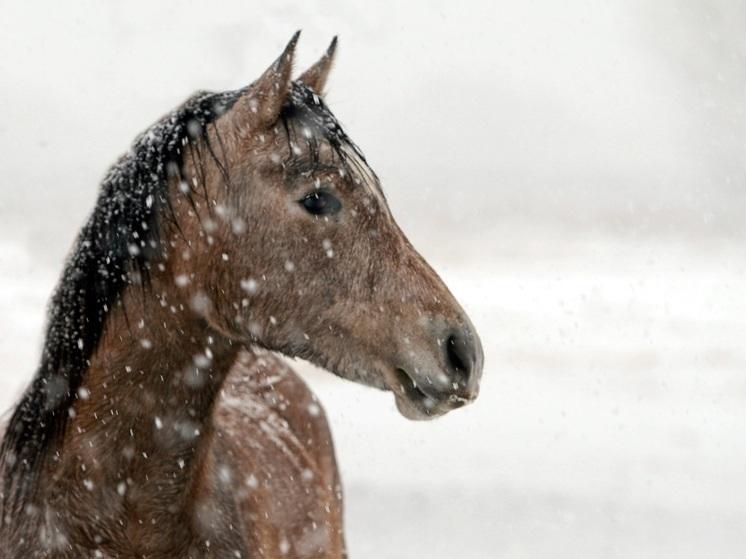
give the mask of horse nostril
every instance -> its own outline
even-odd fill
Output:
[[[472,344],[461,335],[453,334],[448,337],[446,344],[446,360],[453,373],[464,382],[468,381],[471,374],[475,358],[475,350]]]

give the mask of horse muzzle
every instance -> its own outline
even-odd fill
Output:
[[[398,361],[392,372],[387,375],[388,385],[395,395],[397,407],[402,415],[412,420],[426,420],[435,418],[474,401],[478,395],[483,366],[483,352],[481,343],[471,323],[465,318],[463,326],[456,328],[438,328],[439,332],[435,337],[436,343],[427,345],[423,348],[410,347]]]

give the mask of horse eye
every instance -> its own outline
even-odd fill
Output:
[[[298,202],[312,215],[332,215],[337,213],[341,208],[341,203],[335,196],[323,190],[318,190],[308,194]]]

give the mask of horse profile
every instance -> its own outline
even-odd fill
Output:
[[[341,488],[328,424],[314,395],[277,354],[304,358],[344,378],[393,392],[399,412],[411,419],[431,419],[472,401],[477,395],[483,360],[481,344],[469,319],[437,275],[408,242],[391,215],[377,177],[324,103],[322,93],[334,56],[336,39],[322,58],[296,80],[290,79],[297,32],[280,56],[252,85],[232,92],[196,94],[141,135],[106,175],[94,211],[80,232],[52,300],[40,367],[5,427],[0,456],[0,556],[12,558],[345,557]]]

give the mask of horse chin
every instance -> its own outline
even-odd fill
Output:
[[[450,395],[441,394],[430,390],[425,391],[423,386],[418,384],[402,369],[395,369],[395,381],[389,383],[389,388],[394,394],[397,409],[407,419],[418,421],[424,421],[431,420],[444,415],[467,404],[473,400],[460,397],[454,394]]]
[[[436,406],[427,406],[415,401],[410,400],[405,397],[395,394],[395,401],[397,408],[401,415],[410,420],[417,421],[429,421],[444,414],[449,410],[438,410]]]

